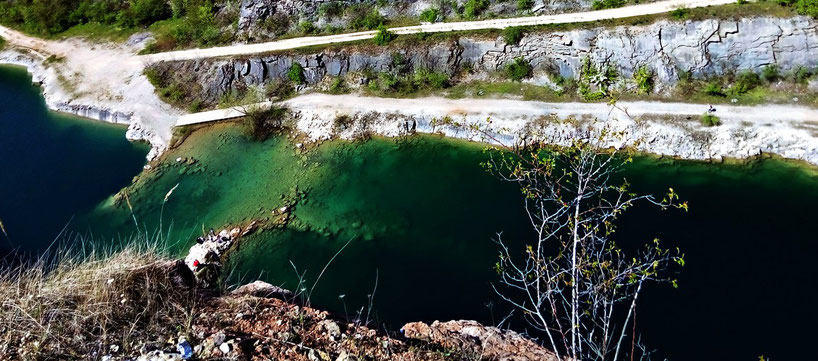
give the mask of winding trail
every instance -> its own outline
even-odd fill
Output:
[[[390,28],[395,34],[409,34],[476,30],[485,29],[501,29],[513,26],[525,26],[568,23],[577,23],[664,13],[680,7],[694,8],[735,3],[735,0],[670,0],[603,10],[549,15],[475,21],[425,24],[425,25]],[[142,56],[147,62],[172,61],[245,55],[292,49],[309,46],[333,44],[371,39],[377,31],[365,31],[352,33],[324,36],[295,38],[256,44],[244,44],[228,46],[167,52]]]

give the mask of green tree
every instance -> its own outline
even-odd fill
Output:
[[[385,26],[381,25],[378,29],[374,39],[375,44],[382,46],[386,45],[396,38],[397,35],[388,30]]]
[[[299,84],[305,84],[306,80],[303,67],[299,62],[294,62],[288,71],[287,75],[288,79],[294,83]]]

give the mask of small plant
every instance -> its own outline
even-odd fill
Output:
[[[678,7],[670,12],[669,14],[672,19],[677,20],[685,20],[689,15],[690,11],[688,8],[684,7]]]
[[[721,123],[720,119],[716,116],[712,114],[708,113],[704,113],[700,118],[701,124],[706,127],[711,127],[721,125]]]
[[[331,84],[330,83],[329,92],[332,94],[343,94],[348,92],[349,91],[342,77],[338,77],[333,80]]]
[[[534,1],[532,0],[517,0],[517,7],[518,11],[527,11],[532,9]]]
[[[439,9],[434,8],[430,8],[425,10],[420,14],[420,20],[423,22],[433,23],[437,21],[440,16],[441,13]]]
[[[624,6],[627,0],[594,0],[591,6],[592,10],[598,10],[616,8]]]
[[[762,73],[762,77],[765,81],[770,82],[774,82],[780,79],[780,67],[776,64],[769,64],[763,68]]]
[[[5,48],[6,44],[6,40],[2,37],[0,37],[0,51],[1,51]]]
[[[463,11],[463,17],[468,20],[472,20],[478,17],[489,5],[489,0],[468,0],[464,6]]]
[[[531,65],[525,58],[519,57],[512,62],[506,65],[505,71],[508,78],[514,81],[520,81],[530,76],[533,70]]]
[[[733,85],[730,89],[731,93],[735,95],[742,95],[762,84],[759,76],[755,72],[749,71],[742,71],[737,77]]]
[[[339,2],[334,1],[326,3],[319,5],[319,17],[333,18],[338,17],[344,13],[343,5]]]
[[[511,26],[513,27],[508,27],[504,29],[502,35],[506,43],[510,45],[519,45],[520,41],[525,34],[525,30],[521,27],[515,26]]]
[[[637,94],[648,94],[653,91],[654,83],[653,79],[654,75],[652,71],[645,66],[641,66],[634,74],[634,80],[637,86]]]
[[[381,46],[385,46],[397,37],[397,35],[388,30],[384,25],[380,25],[374,39],[375,44]]]
[[[811,76],[813,75],[811,71],[807,68],[803,66],[799,66],[793,71],[792,75],[793,81],[797,83],[802,84],[806,83]]]
[[[722,97],[726,96],[722,87],[718,83],[714,82],[709,82],[702,91],[705,94],[711,96],[717,96]]]
[[[798,0],[795,4],[795,9],[799,14],[804,15],[810,16],[814,18],[818,18],[818,0]]]
[[[264,140],[268,138],[276,132],[282,129],[284,124],[284,119],[287,113],[287,108],[272,106],[270,107],[260,107],[247,109],[243,110],[245,115],[244,119],[245,131],[250,138],[257,140]]]
[[[294,62],[288,71],[287,76],[289,80],[296,84],[305,84],[306,80],[304,73],[304,68],[300,63]]]
[[[739,5],[743,5],[747,3],[747,0],[736,0],[736,3]]]
[[[311,34],[315,33],[317,29],[313,22],[307,21],[303,21],[299,23],[299,27],[300,31],[304,34]]]

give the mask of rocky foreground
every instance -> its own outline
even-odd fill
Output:
[[[522,361],[531,360],[556,361],[554,354],[536,343],[512,331],[485,326],[473,321],[434,322],[430,325],[422,322],[408,323],[397,333],[380,330],[357,320],[346,320],[330,313],[309,306],[309,302],[287,290],[259,281],[244,285],[229,293],[219,293],[214,287],[222,262],[240,237],[255,229],[251,226],[213,232],[199,238],[185,259],[160,265],[173,278],[176,289],[190,289],[200,306],[189,318],[189,325],[179,325],[180,333],[166,335],[168,341],[141,344],[137,354],[118,353],[119,346],[113,342],[101,359],[151,361],[196,359],[326,361],[379,360],[513,360]]]

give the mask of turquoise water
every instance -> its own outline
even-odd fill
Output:
[[[90,210],[98,203],[128,184],[144,164],[147,146],[131,144],[124,137],[126,128],[46,111],[39,89],[31,84],[31,79],[22,68],[0,67],[0,218],[8,235],[0,234],[0,255],[13,250],[40,251],[49,246],[76,215]]]
[[[498,280],[492,268],[498,250],[491,239],[498,231],[517,245],[530,238],[518,190],[484,172],[478,163],[485,158],[480,145],[425,136],[401,140],[375,139],[365,142],[329,142],[303,153],[295,148],[295,140],[276,138],[263,142],[248,141],[237,126],[217,125],[196,132],[152,171],[140,175],[136,186],[127,189],[141,232],[157,230],[161,222],[175,253],[184,250],[203,229],[273,217],[269,214],[291,196],[300,199],[287,230],[272,230],[244,239],[233,260],[234,282],[262,279],[290,288],[297,288],[295,269],[304,273],[310,289],[322,269],[339,249],[350,242],[324,273],[312,296],[313,303],[352,317],[372,299],[370,318],[396,329],[406,321],[468,318],[491,324],[500,320],[509,309],[493,295],[489,284]],[[637,191],[660,194],[672,186],[690,203],[690,213],[641,207],[623,217],[617,239],[632,245],[659,237],[668,245],[678,245],[686,254],[687,265],[679,276],[679,289],[663,286],[649,288],[637,312],[637,322],[647,344],[673,360],[756,360],[763,354],[775,360],[804,359],[818,316],[813,304],[818,293],[813,262],[817,249],[813,224],[818,196],[818,178],[811,170],[778,160],[763,160],[744,165],[718,165],[640,158],[624,174]],[[53,191],[41,202],[16,202],[18,209],[38,218],[28,222],[31,237],[48,240],[55,232],[36,226],[43,220],[59,228],[74,214],[69,230],[93,233],[104,242],[136,231],[129,208],[109,197],[138,173],[144,149],[136,147],[133,163],[123,167],[119,156],[113,164],[87,164],[89,157],[71,167],[87,166],[86,172],[53,172],[51,177],[30,177],[4,186],[0,201],[13,197],[14,189],[58,189],[66,176],[81,184],[100,181],[110,187],[90,186],[85,195]],[[71,161],[63,148],[46,146],[42,158],[27,158],[38,172]],[[25,130],[30,144],[38,133],[59,125]],[[36,253],[44,243],[18,243]],[[64,197],[56,211],[50,208],[54,197]],[[511,327],[525,331],[525,325],[513,320]],[[163,207],[166,192],[178,185]],[[176,157],[196,160],[177,164]],[[105,152],[87,145],[83,151]],[[96,129],[96,122],[77,129]],[[6,224],[6,210],[0,216]],[[0,160],[9,162],[4,152]]]

